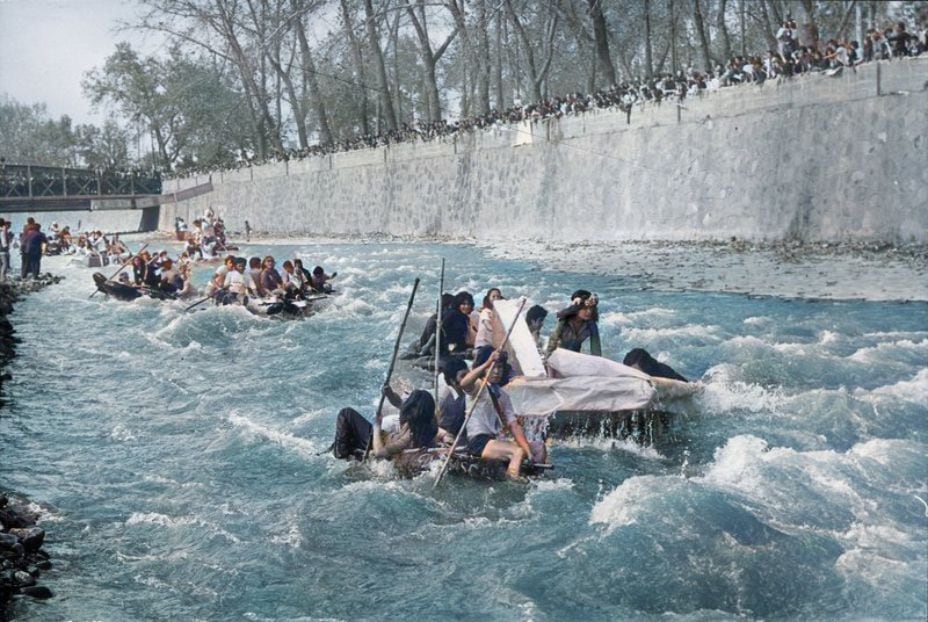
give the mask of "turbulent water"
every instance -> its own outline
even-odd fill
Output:
[[[21,342],[0,421],[0,483],[41,505],[54,567],[41,579],[57,596],[47,602],[16,600],[12,614],[21,620],[334,620],[363,619],[560,620],[782,618],[925,619],[928,566],[928,304],[820,302],[650,291],[644,281],[540,271],[539,266],[493,259],[474,247],[409,244],[304,244],[250,247],[245,253],[294,257],[338,271],[339,294],[321,314],[304,321],[283,322],[256,318],[239,308],[213,308],[185,315],[182,303],[123,303],[94,296],[88,268],[60,267],[67,281],[19,302],[13,320]],[[435,305],[441,256],[447,258],[447,290],[467,289],[481,296],[490,285],[556,309],[580,286],[599,293],[604,353],[614,359],[638,345],[707,385],[704,394],[679,407],[672,434],[653,447],[594,440],[553,445],[554,473],[528,486],[449,478],[434,492],[432,475],[401,481],[384,465],[366,472],[322,454],[331,441],[336,411],[347,404],[371,415],[413,279],[424,281],[406,334],[416,336]],[[396,376],[406,389],[425,385],[427,376],[400,363]]]

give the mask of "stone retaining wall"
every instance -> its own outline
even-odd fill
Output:
[[[597,111],[574,117],[468,133],[441,141],[343,153],[212,174],[214,192],[177,205],[162,206],[160,228],[172,229],[175,214],[190,221],[211,205],[232,230],[240,230],[246,218],[254,230],[280,234],[353,234],[436,235],[500,240],[541,238],[559,241],[649,239],[761,239],[927,241],[928,229],[928,57],[865,66],[836,77],[803,76],[787,81],[731,88],[687,100],[683,109],[670,102],[634,110],[630,125],[619,111]],[[166,182],[165,193],[206,182],[207,176]]]

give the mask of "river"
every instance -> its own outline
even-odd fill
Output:
[[[809,301],[727,294],[653,291],[643,277],[599,276],[543,270],[534,263],[499,259],[474,246],[409,243],[307,242],[251,245],[244,254],[293,258],[337,272],[338,294],[320,314],[303,321],[272,321],[229,307],[185,313],[183,303],[117,302],[92,293],[91,271],[54,258],[49,265],[67,280],[19,302],[11,319],[21,341],[0,415],[0,482],[40,505],[54,568],[40,579],[57,595],[49,601],[16,600],[11,613],[20,620],[337,620],[413,618],[471,620],[713,620],[745,617],[924,619],[928,610],[925,578],[928,574],[928,303]],[[598,293],[604,354],[616,360],[632,347],[643,347],[706,386],[702,394],[678,406],[672,434],[652,447],[594,439],[552,445],[554,472],[530,485],[479,482],[451,476],[435,491],[432,476],[399,480],[385,464],[367,472],[326,455],[336,413],[344,405],[372,414],[414,278],[423,279],[404,342],[417,335],[435,305],[441,257],[447,259],[446,290],[469,289],[479,301],[490,285],[556,310],[581,286]],[[426,385],[427,375],[400,363],[396,385],[408,389]]]

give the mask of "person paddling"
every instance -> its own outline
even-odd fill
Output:
[[[460,385],[467,395],[467,407],[471,414],[466,426],[466,431],[468,438],[467,451],[472,455],[488,460],[508,460],[507,476],[513,479],[520,478],[522,461],[533,455],[508,395],[499,385],[505,374],[505,357],[495,350],[488,356],[486,361],[475,367],[461,379]],[[474,400],[478,395],[478,380],[490,372],[486,389],[488,395],[481,395],[475,406]],[[504,425],[512,435],[513,441],[500,440]]]

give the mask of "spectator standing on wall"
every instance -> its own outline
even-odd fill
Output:
[[[10,268],[10,250],[13,238],[9,229],[11,224],[0,217],[0,281],[5,281]]]

